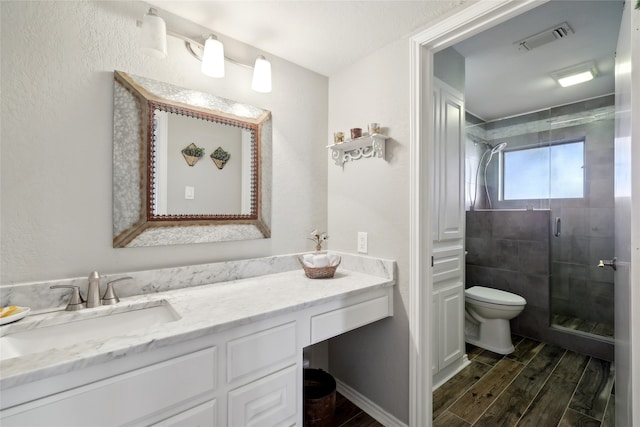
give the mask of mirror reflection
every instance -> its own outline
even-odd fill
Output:
[[[138,76],[116,71],[114,75],[113,225],[114,247],[150,246],[264,238],[270,237],[271,182],[271,115],[268,111],[249,105]]]
[[[195,120],[187,116],[156,109],[154,113],[154,135],[153,178],[154,182],[153,203],[153,216],[190,215],[251,215],[251,195],[255,186],[252,160],[255,149],[255,141],[253,129],[219,123],[208,120]],[[189,150],[192,146],[197,150]]]

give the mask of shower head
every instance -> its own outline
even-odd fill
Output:
[[[506,141],[498,144],[493,147],[492,148],[490,153],[493,154],[494,154],[503,150],[507,145]]]

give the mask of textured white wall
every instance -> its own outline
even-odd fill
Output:
[[[273,66],[273,93],[261,95],[250,90],[251,71],[228,63],[225,79],[210,79],[199,72],[199,62],[188,54],[181,41],[169,37],[169,56],[164,61],[145,57],[138,49],[139,30],[134,23],[149,9],[143,2],[2,1],[0,5],[1,94],[0,150],[1,164],[1,223],[1,284],[83,276],[96,269],[103,274],[288,253],[312,249],[312,243],[305,238],[314,227],[325,228],[327,221],[327,169],[326,152],[328,83],[326,78],[268,54]],[[273,115],[273,205],[272,238],[263,240],[129,249],[112,249],[111,186],[113,70],[121,70],[251,104],[270,110]],[[236,41],[224,39],[228,56],[234,56],[235,48],[245,56],[255,58],[257,51]],[[209,32],[174,17],[176,23],[192,31],[192,36]]]
[[[340,73],[331,76],[329,84],[329,133],[342,130],[346,133],[353,127],[366,128],[368,122],[379,122],[391,139],[387,140],[387,161],[377,158],[363,159],[347,163],[342,169],[330,162],[328,174],[329,181],[328,192],[329,232],[332,249],[347,252],[357,252],[357,231],[368,231],[368,253],[373,256],[397,260],[398,280],[395,296],[394,317],[364,327],[331,340],[329,350],[330,372],[401,420],[408,422],[409,390],[409,217],[409,39],[402,39],[378,51]]]

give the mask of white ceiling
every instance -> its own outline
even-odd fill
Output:
[[[467,110],[485,120],[497,119],[600,96],[614,92],[614,63],[616,46],[621,19],[623,2],[618,0],[599,1],[553,0],[458,44],[453,47],[466,58],[466,77],[465,100]],[[566,88],[561,87],[550,77],[552,72],[588,61],[595,61],[598,72],[597,77],[592,81]],[[566,21],[575,33],[530,51],[519,51],[513,43],[555,26]]]
[[[454,47],[466,58],[467,78],[465,93],[468,110],[486,120],[527,112],[589,98],[613,92],[613,60],[622,8],[622,0],[552,0],[552,1],[460,43]],[[264,51],[266,56],[275,55],[323,75],[329,76],[387,44],[411,34],[473,0],[404,1],[400,0],[339,1],[331,0],[254,0],[200,1],[150,0],[150,4],[166,11],[210,29],[215,33],[233,38]],[[592,82],[561,90],[550,77],[549,72],[594,59],[600,74]],[[568,37],[525,53],[515,48],[513,42],[551,27],[567,21],[575,33]]]
[[[208,1],[149,0],[149,4],[210,29],[216,34],[222,34],[326,76],[330,76],[341,69],[387,44],[410,34],[463,3],[463,0],[407,1],[401,0],[347,1],[325,0],[247,0]]]

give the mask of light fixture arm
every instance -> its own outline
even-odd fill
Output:
[[[184,41],[187,51],[194,57],[200,61],[202,61],[202,58],[204,50],[204,44],[196,41],[184,35],[171,30],[167,26],[166,33],[167,35]],[[233,64],[239,66],[249,69],[254,69],[254,66],[249,64],[245,64],[229,57],[225,55],[224,58],[225,61]],[[142,21],[138,20],[136,22],[137,27],[142,27]]]

